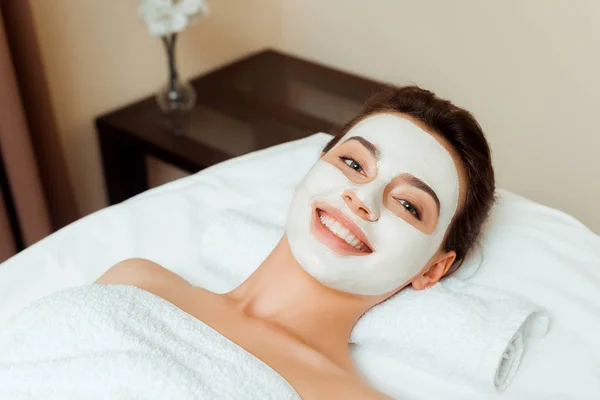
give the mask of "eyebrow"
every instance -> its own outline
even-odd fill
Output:
[[[423,191],[431,196],[435,202],[437,206],[437,212],[439,217],[440,211],[440,201],[434,190],[422,180],[410,174],[402,174],[403,177],[407,183],[414,187]]]
[[[374,144],[360,136],[354,136],[343,142],[346,143],[352,140],[358,141],[360,143],[370,152],[372,156],[378,160],[379,160],[380,156],[380,153],[378,149]]]

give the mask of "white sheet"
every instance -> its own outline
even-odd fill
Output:
[[[0,265],[0,323],[35,299],[60,289],[92,282],[114,263],[129,257],[145,257],[164,265],[193,283],[218,291],[228,290],[231,286],[225,279],[213,274],[203,265],[199,240],[206,225],[218,210],[255,207],[259,216],[282,224],[293,188],[308,169],[329,137],[323,133],[300,141],[289,143],[232,160],[195,175],[147,192],[120,205],[102,210],[71,225]],[[501,190],[502,201],[497,208],[485,237],[482,267],[472,277],[473,282],[513,292],[530,299],[550,312],[553,324],[547,337],[531,344],[513,384],[501,395],[461,386],[442,376],[428,375],[398,361],[357,349],[353,354],[363,373],[379,388],[399,397],[410,399],[432,398],[441,399],[596,399],[600,398],[600,253],[600,238],[566,215]],[[473,256],[463,270],[464,275],[472,274],[481,257],[480,253]]]

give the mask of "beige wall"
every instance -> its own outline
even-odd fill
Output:
[[[595,210],[600,201],[599,113],[600,69],[600,2],[596,0],[511,0],[491,2],[476,0],[435,1],[375,0],[209,0],[213,12],[182,35],[178,56],[182,72],[188,76],[200,73],[252,50],[267,46],[276,46],[293,53],[363,75],[400,84],[414,82],[449,98],[473,112],[484,127],[492,146],[499,185],[546,204],[567,211],[600,233],[600,213]],[[142,22],[135,19],[137,0],[32,0],[54,104],[79,204],[85,213],[105,206],[96,138],[92,123],[94,116],[152,92],[164,82],[166,72],[164,55],[157,39],[149,37]],[[172,172],[155,165],[151,167],[154,182],[173,176]]]
[[[364,75],[400,84],[414,82],[451,99],[473,112],[480,121],[491,143],[499,185],[574,215],[600,233],[600,42],[600,0],[513,0],[497,1],[465,0],[373,0],[369,1],[351,0],[285,0],[283,10],[284,50]]]
[[[106,205],[98,148],[93,122],[95,116],[152,93],[166,82],[167,73],[165,56],[160,40],[149,36],[142,21],[137,19],[137,0],[32,0],[32,6],[53,103],[78,203],[82,212],[89,213]],[[262,47],[276,45],[281,35],[279,2],[275,0],[210,0],[211,15],[188,28],[181,36],[178,45],[178,64],[183,75],[187,77],[195,75]],[[169,175],[169,171],[151,165],[155,175]],[[165,179],[153,177],[153,181]]]

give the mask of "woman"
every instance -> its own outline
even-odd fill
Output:
[[[98,284],[134,286],[154,295],[192,316],[196,324],[204,324],[276,372],[289,386],[289,392],[306,399],[371,399],[388,398],[364,384],[355,370],[347,347],[352,327],[366,311],[409,285],[419,290],[429,287],[458,268],[475,241],[493,202],[494,178],[489,148],[480,127],[468,112],[417,87],[388,88],[369,101],[359,116],[350,121],[326,147],[320,158],[296,189],[287,218],[285,235],[256,271],[238,287],[226,294],[216,294],[193,285],[161,266],[146,260],[134,259],[118,263],[97,280]]]

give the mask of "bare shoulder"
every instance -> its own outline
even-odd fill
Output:
[[[173,272],[156,263],[149,260],[138,258],[124,260],[118,263],[113,266],[97,279],[95,283],[106,284],[120,284],[136,286],[147,290],[151,290],[158,287],[178,286],[191,284],[181,277]]]

